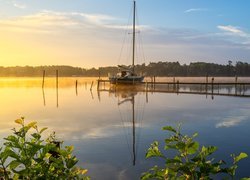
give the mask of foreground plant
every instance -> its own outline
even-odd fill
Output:
[[[193,140],[198,134],[196,133],[191,136],[181,134],[179,125],[177,129],[170,126],[166,126],[162,129],[169,132],[173,134],[169,138],[165,139],[165,144],[164,148],[166,151],[171,150],[176,152],[174,157],[170,158],[165,156],[159,149],[159,143],[156,141],[152,143],[146,154],[146,158],[158,157],[164,159],[165,163],[165,167],[161,168],[157,166],[155,166],[148,171],[142,174],[141,179],[145,180],[148,179],[205,179],[211,179],[219,174],[228,178],[234,179],[237,167],[237,163],[242,159],[243,159],[249,156],[245,153],[241,153],[237,156],[233,154],[231,156],[233,159],[233,165],[226,167],[225,161],[221,160],[217,161],[210,157],[218,148],[214,146],[209,146],[207,147],[203,146],[200,148],[198,142]],[[249,179],[248,177],[244,179]]]
[[[26,125],[23,117],[14,121],[21,127],[17,129],[13,128],[13,134],[4,139],[4,146],[0,148],[0,179],[90,179],[85,175],[87,172],[87,170],[76,167],[78,161],[76,157],[72,155],[73,150],[73,146],[69,146],[61,147],[62,142],[57,141],[54,133],[45,139],[42,138],[42,134],[47,128],[38,129],[36,122],[32,122]]]

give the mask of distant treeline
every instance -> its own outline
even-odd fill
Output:
[[[224,65],[212,63],[198,62],[194,62],[187,65],[186,64],[182,65],[178,62],[152,62],[147,65],[143,64],[134,66],[137,73],[141,73],[147,76],[207,76],[205,75],[214,76],[250,76],[250,64],[243,62],[238,61],[234,66],[230,60],[228,64]],[[44,69],[47,76],[55,76],[57,69],[59,72],[59,76],[67,77],[74,76],[93,77],[104,76],[108,76],[108,74],[113,74],[118,72],[118,68],[114,66],[108,67],[104,67],[88,69],[78,67],[66,66],[39,66],[35,67],[27,66],[21,67],[19,66],[14,67],[0,67],[0,77],[35,77],[42,76]]]

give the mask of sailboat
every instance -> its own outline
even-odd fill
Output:
[[[118,66],[119,70],[119,72],[115,75],[109,77],[109,80],[111,84],[133,84],[142,82],[144,78],[144,76],[136,75],[134,66],[135,67],[134,63],[135,59],[135,44],[136,36],[135,38],[136,30],[135,26],[136,24],[136,17],[135,19],[136,13],[136,1],[133,1],[133,35],[132,48],[133,46],[132,53],[132,63],[131,68],[127,68],[122,66]]]

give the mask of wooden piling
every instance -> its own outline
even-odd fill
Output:
[[[58,70],[56,70],[56,87],[58,90]]]
[[[57,107],[59,107],[58,93],[58,70],[56,70],[56,89],[57,103]]]
[[[92,91],[93,83],[95,82],[92,81],[90,89],[90,91]]]
[[[153,90],[153,77],[151,77],[151,87]]]
[[[153,89],[155,89],[155,76],[151,77],[153,78]]]
[[[213,95],[214,87],[214,77],[212,77],[212,81],[211,84],[212,88],[211,86],[212,91],[212,95]]]
[[[45,76],[45,70],[43,70],[43,75],[42,88],[44,88]]]
[[[237,82],[238,78],[239,77],[235,76],[235,95],[237,95]]]
[[[179,80],[177,80],[177,88],[176,89],[178,95],[179,89]]]
[[[99,90],[100,80],[99,78],[97,81],[97,90]]]
[[[146,103],[148,103],[148,84],[147,80],[145,84],[146,98]]]
[[[75,83],[76,95],[78,95],[78,81],[77,79]]]
[[[211,82],[212,86],[211,90],[212,88],[212,93],[211,97],[213,101],[214,97],[214,77],[212,77],[212,84]]]

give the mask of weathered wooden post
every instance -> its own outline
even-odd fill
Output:
[[[206,83],[205,87],[206,93],[207,95],[208,87],[208,74],[206,74]]]
[[[214,85],[214,77],[212,77],[212,81],[211,84],[212,88],[211,86],[212,91],[212,95],[213,97]]]
[[[177,90],[176,89],[175,77],[173,77],[173,91]]]
[[[178,95],[179,89],[179,80],[177,80],[177,89],[176,90]]]
[[[92,91],[93,83],[95,82],[92,81],[90,89],[90,91]]]
[[[154,90],[155,88],[156,78],[157,77],[153,76],[154,86]]]
[[[75,83],[76,95],[78,95],[78,81],[77,79]]]
[[[56,70],[56,87],[58,90],[58,77],[59,73],[58,75],[58,70]]]
[[[235,76],[235,95],[237,95],[237,82],[238,78],[239,77]]]
[[[58,93],[58,79],[59,73],[58,75],[58,70],[56,70],[56,88],[57,102],[57,107],[59,107]]]
[[[97,81],[97,90],[99,90],[100,80],[99,78]]]
[[[45,76],[45,70],[43,70],[43,75],[42,88],[44,88]]]
[[[151,87],[153,90],[153,77],[151,75]]]

